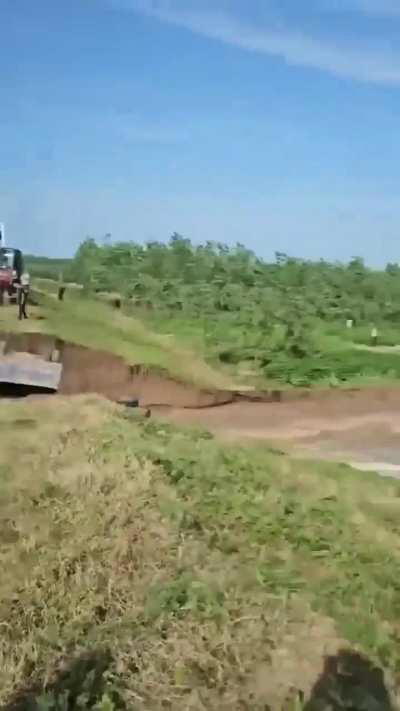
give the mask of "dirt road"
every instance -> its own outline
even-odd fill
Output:
[[[335,393],[322,397],[314,396],[307,400],[277,403],[260,403],[238,402],[233,404],[205,410],[172,410],[167,417],[177,423],[199,425],[230,441],[268,441],[296,454],[349,462],[361,469],[378,471],[384,475],[400,477],[400,389],[380,389]]]

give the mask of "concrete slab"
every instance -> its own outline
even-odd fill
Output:
[[[0,355],[0,383],[3,383],[43,388],[56,391],[60,383],[62,372],[62,364],[60,363],[47,361],[37,356],[25,353],[11,353],[6,355]]]

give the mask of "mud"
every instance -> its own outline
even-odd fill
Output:
[[[378,388],[349,392],[315,393],[308,398],[278,403],[238,402],[205,412],[184,413],[177,408],[168,413],[168,418],[179,424],[192,424],[210,429],[217,436],[232,442],[266,442],[298,456],[334,460],[348,463],[362,470],[377,471],[383,475],[400,477],[400,388]]]
[[[86,393],[95,393],[116,401],[131,401],[137,399],[141,407],[162,406],[184,408],[208,408],[232,402],[235,394],[228,391],[210,391],[185,384],[173,379],[165,371],[148,368],[139,364],[128,364],[122,358],[104,351],[91,349],[38,333],[0,334],[0,340],[3,359],[21,353],[39,357],[45,362],[58,362],[62,364],[61,379],[57,390],[60,394],[71,395]]]
[[[205,426],[217,432],[222,432],[231,437],[241,436],[254,438],[277,437],[287,439],[307,437],[317,434],[326,427],[330,429],[347,429],[350,421],[353,424],[363,418],[400,417],[400,388],[389,387],[364,390],[320,392],[310,393],[306,400],[302,395],[297,399],[284,400],[278,403],[239,401],[223,406],[214,411],[186,413],[184,417],[185,421]],[[178,423],[184,418],[178,408],[170,412],[170,417]]]

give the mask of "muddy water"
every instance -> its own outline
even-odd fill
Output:
[[[381,475],[400,478],[400,434],[397,430],[394,418],[389,421],[376,423],[375,425],[363,426],[348,429],[344,438],[341,433],[330,433],[322,432],[318,435],[310,439],[306,438],[299,442],[299,451],[307,452],[325,459],[344,461],[363,471],[378,471]]]
[[[236,403],[206,411],[183,412],[177,408],[169,413],[169,418],[178,423],[187,424],[191,423],[205,427],[224,439],[230,441],[265,441],[278,446],[296,455],[345,462],[362,470],[378,471],[381,475],[400,478],[400,390],[381,390],[348,394],[339,393],[337,397],[319,400],[278,403]]]

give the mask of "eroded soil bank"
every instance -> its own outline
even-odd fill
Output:
[[[43,370],[46,363],[61,363],[61,377],[55,389],[59,394],[70,395],[85,393],[95,393],[115,401],[124,400],[128,401],[137,399],[142,407],[148,407],[153,405],[184,408],[206,408],[234,401],[234,392],[201,389],[178,381],[169,376],[167,372],[139,364],[129,364],[119,357],[105,351],[91,349],[38,333],[7,334],[3,333],[0,337],[1,349],[0,358],[7,362],[8,368],[12,374],[12,366],[32,373]],[[12,395],[12,383],[6,381],[1,384],[8,396]]]
[[[0,358],[34,373],[36,367],[44,368],[57,363],[62,372],[55,390],[64,395],[94,393],[119,402],[137,401],[140,407],[152,408],[154,414],[184,425],[191,424],[203,427],[226,439],[233,441],[263,441],[274,444],[295,454],[344,461],[366,470],[371,469],[392,476],[400,476],[400,388],[393,387],[346,391],[274,391],[261,393],[232,391],[202,390],[174,379],[165,372],[139,364],[128,364],[122,358],[104,351],[91,349],[38,333],[0,334]],[[19,397],[40,392],[47,393],[47,388],[0,381],[0,397]]]

